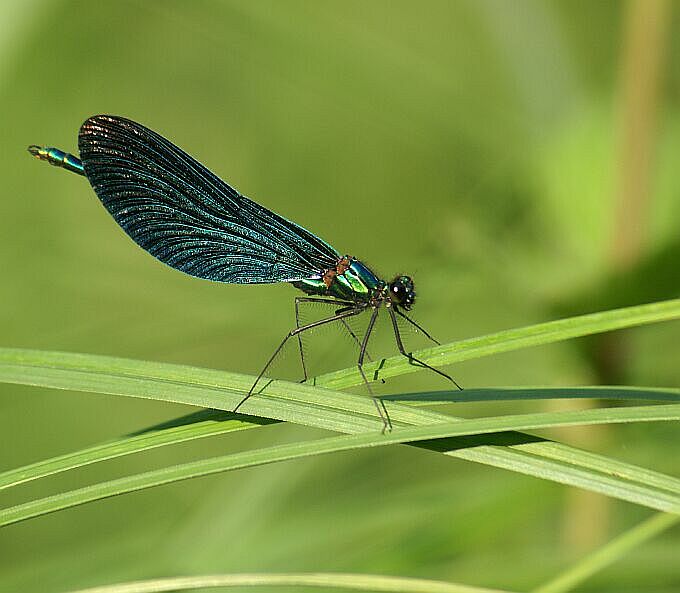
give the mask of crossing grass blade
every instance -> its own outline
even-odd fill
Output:
[[[181,420],[154,427],[138,433],[73,452],[54,457],[0,473],[0,490],[9,488],[38,479],[95,463],[160,447],[271,424],[278,422],[264,418],[239,416],[230,412],[211,410],[204,410],[185,416]]]
[[[536,387],[486,388],[412,393],[408,393],[385,396],[381,399],[402,403],[423,404],[469,403],[476,402],[534,400],[571,399],[597,399],[623,401],[680,402],[680,389],[664,387],[600,386],[585,386],[583,387]]]
[[[591,490],[626,500],[645,501],[637,496],[638,484],[650,479],[658,484],[658,491],[673,491],[676,485],[673,478],[611,459],[532,436],[513,433],[503,433],[492,437],[463,437],[421,443],[417,446],[449,455]],[[223,406],[222,394],[231,390],[237,392],[250,382],[248,378],[236,376],[232,385],[227,378],[221,387],[214,381],[214,375],[224,375],[213,371],[81,355],[68,356],[51,353],[31,353],[22,351],[17,355],[23,365],[39,360],[42,369],[57,371],[55,383],[50,385],[49,374],[40,376],[40,385],[63,386],[66,381],[71,389],[78,387],[135,396],[217,407]],[[282,415],[293,421],[309,425],[330,426],[341,432],[378,434],[382,425],[374,408],[366,398],[299,385],[278,382],[271,384],[270,392],[282,396],[278,408],[286,408]],[[451,421],[451,417],[405,406],[392,405],[394,420],[402,425],[414,424],[427,425]],[[105,372],[111,366],[117,368],[117,375]],[[182,373],[187,377],[184,384],[179,380]],[[272,456],[267,462],[279,460],[279,456]],[[120,386],[115,385],[118,378],[123,379]],[[252,427],[260,425],[253,419]],[[263,398],[253,398],[253,404]],[[262,402],[263,407],[272,403]],[[172,384],[176,389],[168,390]]]
[[[540,413],[474,419],[412,427],[401,427],[386,435],[376,431],[277,446],[206,459],[109,481],[25,503],[11,508],[0,510],[0,527],[60,510],[122,494],[158,486],[182,480],[248,467],[336,452],[375,447],[512,431],[601,424],[680,420],[680,404],[668,405],[621,408],[605,408],[573,411]],[[602,475],[598,481],[593,480],[592,489],[598,491],[598,484],[613,483],[618,498],[667,512],[680,513],[680,495],[632,484]],[[563,477],[550,470],[545,463],[546,477],[562,483]]]
[[[534,346],[542,345],[579,337],[680,318],[680,298],[654,303],[599,312],[499,332],[483,336],[466,339],[414,352],[415,357],[432,366],[440,367],[459,362]],[[363,365],[368,377],[377,373],[377,378],[387,378],[414,372],[420,369],[401,356],[397,356]],[[315,384],[329,388],[338,389],[360,384],[359,372],[354,368],[337,371],[316,377]]]
[[[160,447],[270,424],[278,421],[250,416],[244,416],[224,411],[205,409],[131,435],[0,473],[0,490],[95,463]],[[572,398],[575,391],[581,397],[602,397],[604,389],[599,387],[584,387],[575,389],[503,389],[481,390],[466,390],[464,402],[507,399],[516,400],[542,398]],[[611,471],[623,478],[646,485],[680,493],[680,480],[655,472],[592,454],[588,468],[604,472]],[[606,388],[606,398],[613,400],[629,400],[680,401],[674,390],[645,388]],[[449,396],[457,397],[459,391],[451,392],[416,394],[405,394],[397,398],[414,403],[435,401],[450,402]],[[541,444],[545,456],[551,441],[546,441]],[[587,453],[580,451],[579,458],[585,457]],[[556,444],[559,452],[561,445]]]
[[[156,399],[218,409],[230,406],[250,385],[250,377],[196,368],[77,354],[0,350],[0,380],[4,381]],[[676,485],[673,478],[537,437],[515,433],[504,433],[490,437],[466,437],[427,442],[415,445],[448,455],[592,490],[628,501],[637,483],[653,482],[658,490],[673,491]],[[247,403],[254,413],[275,415],[280,419],[352,434],[365,433],[379,434],[382,424],[374,406],[367,398],[293,383],[273,382],[264,394]],[[389,404],[395,426],[428,425],[455,420],[449,416],[400,404]],[[242,415],[241,420],[259,427],[260,421]]]
[[[154,399],[228,411],[250,387],[253,377],[205,369],[87,355],[8,349],[0,349],[0,381],[5,382]],[[504,432],[493,436],[453,437],[415,445],[448,455],[584,488],[627,500],[640,499],[631,493],[639,487],[666,492],[676,492],[677,479],[530,435]],[[449,361],[467,359],[592,333],[677,318],[680,313],[680,299],[611,311],[517,329],[418,352],[421,359],[442,364],[442,356]],[[382,425],[371,402],[366,398],[305,385],[273,381],[241,410],[271,420],[282,420],[352,434],[379,431]],[[456,420],[447,415],[390,402],[390,411],[395,427],[432,425]],[[31,479],[105,458],[110,449],[94,447],[79,458],[57,458],[35,465]],[[183,435],[158,432],[151,441],[127,442],[128,452],[200,436],[203,431],[208,435],[212,429],[199,422],[187,428]],[[320,378],[318,383],[355,385],[361,381],[352,368]],[[390,370],[391,376],[416,369],[402,364],[403,357],[396,357],[378,364]],[[226,430],[262,426],[262,419],[239,415]],[[24,480],[18,471],[12,476],[3,475],[5,487]]]
[[[127,395],[126,390],[144,393],[144,380],[154,382],[146,384],[150,393],[154,393],[159,382],[164,382],[176,392],[179,399],[166,399],[210,407],[209,398],[202,396],[211,387],[230,403],[235,404],[250,387],[244,383],[252,379],[243,375],[190,367],[75,354],[0,348],[0,381],[20,383],[39,386],[87,391],[89,385],[94,392]],[[418,359],[438,366],[542,344],[546,344],[586,335],[680,318],[680,298],[660,302],[585,315],[509,330],[420,350],[414,353]],[[402,356],[397,356],[365,365],[368,374],[385,378],[422,370],[417,365],[412,365]],[[320,376],[313,380],[315,385],[335,389],[360,385],[363,379],[353,367]],[[256,413],[271,418],[278,417],[267,413],[272,407],[261,405],[264,400],[274,396],[271,392],[275,383],[269,385],[258,398],[259,402],[239,411]],[[107,385],[105,376],[97,377],[95,373],[112,374],[115,378],[112,385]],[[202,393],[196,391],[195,386],[201,387]],[[286,396],[279,394],[279,402]]]

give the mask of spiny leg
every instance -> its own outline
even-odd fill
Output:
[[[299,327],[299,304],[307,302],[312,303],[317,303],[333,305],[345,305],[336,311],[337,315],[356,308],[356,305],[350,301],[345,301],[333,299],[308,297],[295,297],[296,327]],[[306,382],[308,379],[304,357],[304,351],[302,341],[301,334],[298,334],[298,343],[300,351],[301,362],[303,370],[304,378],[302,382]],[[361,348],[361,342],[356,334],[352,329],[345,319],[340,319],[340,321],[355,342],[357,347]],[[371,363],[374,361],[366,349],[365,355]],[[382,378],[382,383],[386,382]]]
[[[404,347],[399,330],[395,313],[393,307],[388,307],[397,345],[400,352],[403,355],[407,358],[411,364],[415,363],[436,373],[451,381],[459,390],[463,390],[460,386],[452,377],[440,370],[435,368],[420,360],[415,358],[411,353],[407,353]]]
[[[303,382],[306,382],[308,378],[306,368],[304,357],[304,353],[302,341],[300,333],[297,336],[300,356],[301,364],[303,372]],[[302,297],[295,297],[295,311],[296,329],[300,329],[299,318],[299,304]]]
[[[437,345],[441,345],[440,342],[433,337],[423,328],[417,323],[402,312],[398,308],[394,310],[399,316],[403,318],[415,327],[420,331],[428,338]]]
[[[353,308],[353,303],[347,301],[310,297],[295,297],[295,309],[296,329],[300,329],[299,318],[299,303],[319,303],[336,306],[339,305],[344,305],[346,310],[349,310]],[[302,342],[301,333],[297,334],[302,370],[303,370],[303,382],[307,382],[308,378],[304,356],[304,351]],[[343,318],[342,323],[347,326]],[[339,315],[337,311],[335,315]]]
[[[361,343],[358,337],[355,332],[351,329],[350,325],[343,319],[341,322],[347,330],[350,335],[354,340],[359,348],[361,349]],[[373,362],[373,359],[370,355],[367,349],[365,351],[365,357],[368,358],[369,362]],[[376,369],[376,374],[374,380],[378,380],[377,373],[378,372]],[[385,380],[381,378],[381,382],[385,384]],[[370,386],[369,388],[368,388],[370,393]]]
[[[344,311],[331,317],[316,321],[290,331],[284,338],[261,371],[246,395],[233,410],[235,413],[239,408],[252,394],[255,388],[271,364],[275,359],[286,343],[290,338],[304,332],[328,323],[356,315],[361,313],[365,309],[353,309]]]
[[[343,319],[341,322],[355,342],[358,347],[361,347],[361,342],[355,332],[351,328],[347,321]],[[366,353],[366,358],[368,358],[369,362],[372,362],[373,360],[367,350]]]
[[[392,430],[392,424],[388,412],[382,399],[375,397],[363,369],[363,363],[369,339],[378,316],[379,308],[375,307],[371,315],[365,335],[361,344],[360,352],[357,364],[358,369],[373,400],[383,424],[383,433],[387,430]]]

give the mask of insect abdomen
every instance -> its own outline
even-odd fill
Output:
[[[43,160],[55,166],[61,167],[84,176],[84,168],[81,160],[73,155],[65,152],[53,147],[43,147],[35,145],[30,145],[28,150],[32,155],[40,160]]]

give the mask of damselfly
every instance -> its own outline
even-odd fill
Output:
[[[98,115],[84,121],[78,136],[79,157],[51,147],[30,146],[28,150],[33,156],[86,177],[103,204],[119,225],[138,245],[165,264],[193,276],[219,282],[243,284],[289,282],[309,296],[295,298],[296,327],[288,333],[264,366],[246,395],[236,407],[234,412],[252,395],[256,387],[288,340],[297,336],[304,379],[308,379],[301,338],[304,332],[332,322],[341,322],[349,331],[359,348],[357,367],[387,429],[392,426],[384,402],[374,396],[363,368],[370,337],[381,308],[388,312],[399,352],[412,363],[429,369],[457,384],[449,375],[417,359],[404,348],[397,318],[403,318],[434,342],[439,343],[405,313],[412,308],[416,298],[413,280],[409,276],[398,275],[390,283],[381,279],[356,257],[343,255],[314,234],[245,197],[162,136],[135,122],[118,116]],[[306,302],[321,303],[336,308],[331,316],[300,326],[299,305]],[[370,312],[367,328],[361,338],[352,332],[346,320],[365,312]]]

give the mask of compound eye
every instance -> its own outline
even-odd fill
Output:
[[[392,294],[392,299],[395,303],[400,304],[404,303],[407,297],[407,291],[405,286],[400,282],[393,282],[390,287],[390,290]]]

